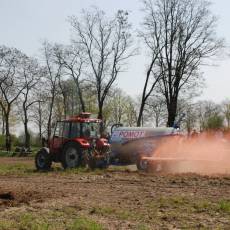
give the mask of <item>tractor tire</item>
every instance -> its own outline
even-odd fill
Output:
[[[90,157],[88,159],[87,165],[88,164],[89,169],[94,170],[97,168],[96,160],[94,158]]]
[[[145,160],[143,160],[141,156],[137,158],[136,162],[136,166],[139,171],[143,171],[147,172],[149,168],[148,162]]]
[[[61,163],[63,168],[65,169],[72,168],[76,168],[80,166],[81,164],[81,150],[78,144],[73,142],[67,143],[63,150],[61,157]]]
[[[100,170],[101,169],[105,169],[109,167],[110,163],[110,154],[108,153],[107,152],[103,161],[103,164],[99,165]]]
[[[104,155],[104,159],[95,159],[92,155],[88,156],[88,160],[87,161],[88,167],[92,170],[97,169],[95,168],[101,169],[105,169],[109,167],[110,161],[110,157],[109,153],[105,153]]]
[[[37,170],[42,171],[46,171],[50,170],[52,163],[52,161],[49,154],[46,149],[42,149],[38,151],[35,157],[35,165],[37,169]]]

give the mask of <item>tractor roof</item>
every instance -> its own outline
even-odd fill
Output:
[[[65,121],[77,122],[82,123],[92,122],[95,123],[99,123],[102,121],[99,119],[89,117],[91,116],[91,113],[85,112],[83,113],[78,114],[80,115],[72,116],[64,120]]]

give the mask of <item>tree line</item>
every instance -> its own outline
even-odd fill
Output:
[[[216,19],[210,11],[210,3],[202,0],[143,0],[143,19],[137,35],[129,21],[129,12],[119,9],[113,17],[108,17],[105,12],[97,8],[86,10],[85,8],[79,16],[70,16],[68,20],[72,31],[70,44],[66,45],[44,41],[41,46],[39,58],[29,57],[18,49],[4,46],[0,46],[0,99],[2,134],[6,136],[6,149],[11,150],[11,137],[10,126],[20,118],[23,124],[25,139],[24,147],[30,147],[30,132],[29,127],[37,127],[40,141],[45,134],[49,139],[51,135],[54,121],[86,111],[96,114],[98,118],[103,119],[104,129],[113,123],[118,123],[122,122],[130,126],[139,126],[147,124],[154,116],[155,126],[164,125],[173,126],[177,116],[182,110],[189,111],[189,99],[197,95],[202,86],[203,80],[200,68],[209,58],[218,54],[224,47],[223,39],[218,38],[216,34]],[[121,73],[127,71],[130,60],[140,54],[140,50],[144,50],[146,64],[141,97],[133,98],[127,95],[114,84]],[[187,124],[190,116],[194,117],[190,111],[187,117]],[[182,106],[182,101],[186,101],[186,106]],[[138,48],[137,40],[141,41]],[[135,76],[130,80],[135,81]]]

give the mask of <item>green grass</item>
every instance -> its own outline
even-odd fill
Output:
[[[34,172],[34,166],[20,163],[17,163],[13,164],[0,164],[0,175],[6,175],[4,176],[11,175],[29,175]]]
[[[101,230],[105,229],[101,224],[94,220],[90,218],[83,215],[80,215],[76,209],[69,210],[67,214],[64,209],[60,210],[47,210],[38,212],[38,213],[26,211],[20,212],[12,212],[4,218],[0,218],[0,230],[15,230],[13,229],[21,230],[57,230],[61,229],[72,230]]]
[[[230,214],[230,201],[222,200],[218,202],[218,206],[217,206],[219,210],[225,213]]]
[[[21,153],[17,153],[13,150],[15,150],[15,147],[12,147],[12,151],[9,152],[4,150],[0,150],[0,157],[18,157],[20,154]],[[26,156],[27,157],[34,157],[39,149],[41,148],[39,147],[32,147],[31,149],[31,153]]]
[[[1,150],[0,151],[0,157],[11,157],[13,154],[12,150],[11,152],[9,152]]]
[[[95,207],[89,212],[92,214],[100,215],[103,216],[107,217],[109,216],[113,216],[117,218],[118,219],[126,220],[131,219],[132,219],[133,215],[133,213],[123,210],[117,210],[116,208],[106,207]]]
[[[97,221],[101,218],[105,220],[106,219],[108,224],[112,220],[116,219],[120,221],[128,221],[133,222],[132,229],[137,230],[149,230],[148,226],[143,222],[138,222],[139,217],[133,212],[125,210],[120,210],[115,208],[103,207],[96,207],[92,210],[87,211],[79,206],[74,207],[63,207],[59,209],[57,208],[53,209],[31,210],[12,211],[4,216],[0,216],[0,229],[3,230],[19,229],[20,230],[57,230],[61,229],[72,230],[104,230],[110,228],[106,226]]]
[[[224,200],[212,200],[205,197],[194,197],[179,195],[171,196],[165,196],[159,197],[150,201],[146,201],[145,208],[146,206],[146,215],[144,215],[144,219],[140,220],[144,223],[151,223],[152,219],[157,223],[168,223],[175,224],[178,228],[185,229],[198,229],[196,228],[205,229],[210,229],[210,226],[207,220],[216,220],[216,229],[222,229],[222,223],[217,221],[221,218],[224,218],[225,220],[230,222],[229,216],[230,212],[230,201]]]
[[[81,217],[77,218],[69,228],[66,229],[73,230],[102,230],[104,229],[101,224],[99,224],[96,222],[88,218],[84,217]]]
[[[1,156],[0,159],[0,175],[6,175],[4,176],[11,175],[21,175],[25,176],[30,175],[30,176],[34,174],[35,175],[42,174],[46,173],[51,175],[57,173],[61,175],[72,175],[77,174],[98,175],[103,175],[108,172],[112,172],[116,170],[115,169],[114,167],[107,169],[98,169],[92,170],[88,168],[84,167],[81,167],[72,169],[68,169],[64,170],[61,165],[60,163],[56,164],[52,164],[51,170],[49,171],[41,172],[37,171],[34,162],[34,157],[31,157],[31,162],[25,161],[26,162],[16,162],[18,161],[13,162],[14,157],[13,159],[12,157],[12,162],[8,163],[1,163]],[[115,171],[123,171],[128,169],[125,167],[120,167]],[[19,160],[20,161],[20,158],[18,158]]]
[[[115,208],[111,207],[93,207],[90,211],[91,214],[93,214],[106,217],[113,217],[119,220],[135,221],[144,220],[144,216],[142,213],[135,211],[124,209],[118,208],[120,207]]]

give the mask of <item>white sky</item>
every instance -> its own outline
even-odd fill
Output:
[[[94,4],[109,14],[113,14],[119,9],[124,9],[130,11],[130,20],[136,30],[140,25],[142,15],[140,11],[141,3],[139,0],[55,0],[0,0],[0,28],[1,32],[0,39],[0,44],[15,47],[32,56],[38,54],[42,39],[47,39],[52,42],[68,43],[70,38],[70,27],[67,21],[67,17],[71,15],[78,15],[82,8],[88,8]],[[229,89],[230,87],[229,69],[230,65],[230,57],[224,60],[215,62],[217,66],[213,67],[207,67],[203,68],[207,86],[201,97],[203,99],[209,99],[218,102],[230,97]],[[129,70],[118,79],[117,85],[130,95],[135,96],[141,93],[143,86],[144,72],[146,61],[146,57],[142,55],[132,59],[129,66]],[[215,15],[219,16],[218,30],[218,34],[226,39],[227,45],[230,43],[230,30],[229,26],[230,18],[230,0],[212,0],[213,4],[212,9]]]

